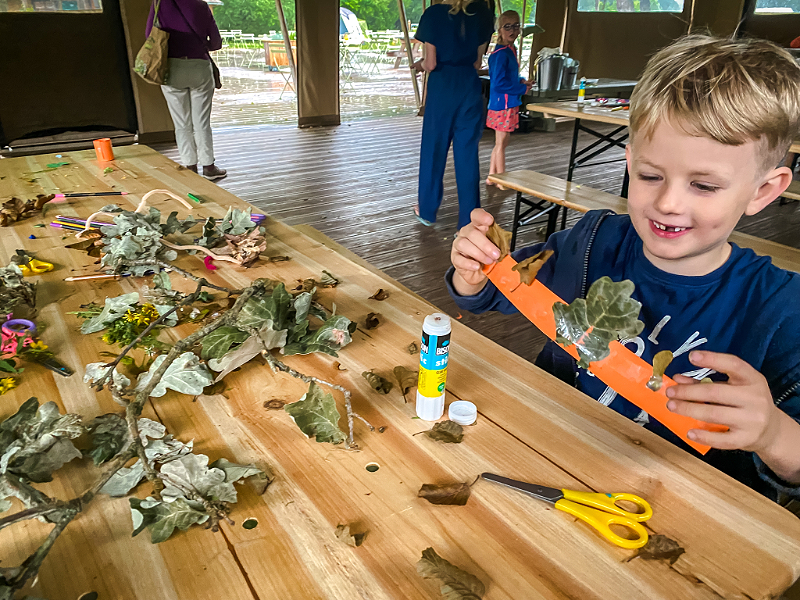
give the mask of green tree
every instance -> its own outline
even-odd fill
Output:
[[[224,0],[224,4],[214,8],[214,16],[219,28],[225,30],[241,30],[246,33],[253,33],[257,35],[265,34],[272,30],[277,31],[281,29],[276,7],[275,0]],[[282,1],[288,29],[295,30],[295,4],[293,0]]]

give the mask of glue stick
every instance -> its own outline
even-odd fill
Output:
[[[450,317],[439,312],[426,316],[423,325],[420,355],[419,377],[416,402],[416,413],[421,420],[434,421],[440,418],[444,411],[446,377],[450,345],[451,327]]]

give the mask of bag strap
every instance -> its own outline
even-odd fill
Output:
[[[161,0],[155,0],[154,8],[154,12],[153,25],[154,26],[160,29],[160,24],[158,20],[158,13],[160,5]]]

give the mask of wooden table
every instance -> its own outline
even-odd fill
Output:
[[[360,453],[306,439],[284,412],[264,409],[265,400],[298,400],[307,386],[252,361],[227,377],[227,396],[192,397],[171,393],[146,405],[145,416],[162,421],[179,440],[194,440],[196,452],[270,467],[277,479],[261,497],[244,485],[231,515],[237,525],[224,524],[218,534],[196,527],[153,546],[145,533],[133,539],[128,501],[101,497],[67,529],[45,561],[33,596],[73,599],[88,591],[113,599],[431,599],[440,597],[437,583],[419,578],[414,567],[423,549],[431,546],[444,558],[478,576],[487,586],[486,599],[663,599],[774,598],[800,575],[800,521],[787,511],[455,321],[447,396],[475,401],[480,416],[461,444],[442,444],[414,434],[429,428],[395,389],[387,397],[375,394],[360,374],[369,368],[388,377],[396,364],[414,369],[417,359],[405,350],[420,334],[422,320],[434,307],[335,245],[267,219],[268,254],[286,254],[293,260],[244,269],[223,263],[216,272],[204,271],[201,259],[185,255],[177,262],[219,284],[239,287],[260,276],[291,282],[329,270],[343,281],[338,287],[320,291],[320,302],[361,323],[368,312],[380,312],[383,323],[372,331],[358,330],[338,359],[347,371],[338,371],[331,356],[287,358],[289,365],[350,388],[355,409],[385,433],[373,433],[356,424]],[[108,348],[94,335],[79,335],[79,319],[66,313],[84,303],[140,289],[143,279],[67,284],[62,278],[95,269],[81,252],[63,249],[62,231],[33,227],[44,220],[36,216],[5,230],[0,240],[3,263],[21,246],[58,267],[39,278],[39,324],[48,325],[42,337],[77,374],[65,379],[34,365],[25,370],[18,389],[0,398],[3,419],[31,395],[89,418],[118,409],[105,391],[97,394],[81,382],[83,367]],[[33,196],[36,192],[127,190],[121,204],[133,208],[145,191],[163,187],[182,195],[192,191],[208,200],[194,214],[221,216],[229,205],[245,207],[241,200],[143,146],[116,148],[115,170],[106,176],[90,151],[0,160],[0,195]],[[479,480],[466,507],[433,506],[416,497],[422,483],[474,480],[484,470],[557,487],[638,493],[651,503],[656,513],[647,526],[678,541],[687,550],[673,565],[631,557],[633,553],[611,545],[584,524],[529,497]],[[14,566],[40,544],[49,527],[33,520],[0,530],[3,567]],[[89,469],[72,462],[44,490],[67,499],[83,491],[94,479]],[[350,548],[333,537],[336,524],[358,522],[369,532],[362,547]],[[51,212],[85,217],[111,198],[66,201]],[[179,206],[161,198],[153,204],[165,212]],[[383,302],[368,299],[380,287],[390,292]],[[37,174],[57,159],[73,164]],[[259,520],[255,530],[240,526],[248,516]],[[381,466],[377,473],[364,470],[369,462]],[[173,285],[190,288],[174,274]]]

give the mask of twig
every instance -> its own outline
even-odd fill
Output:
[[[164,245],[172,249],[179,250],[193,250],[200,251],[211,257],[215,260],[225,261],[233,263],[241,266],[242,263],[230,256],[220,255],[215,254],[205,247],[197,245],[179,245],[168,242],[162,238],[160,241]]]
[[[351,392],[342,386],[322,380],[316,377],[306,375],[295,370],[290,367],[276,358],[267,347],[260,335],[255,330],[255,332],[265,349],[261,353],[267,361],[273,371],[280,371],[288,374],[309,384],[312,382],[330,387],[343,393],[345,400],[348,422],[348,447],[355,449],[359,448],[354,441],[354,434],[353,417],[357,418],[363,422],[372,432],[376,430],[367,420],[357,413],[352,410],[351,396]]]
[[[117,262],[117,266],[159,266],[166,270],[171,270],[183,276],[196,282],[204,281],[204,286],[219,291],[225,292],[229,295],[239,295],[244,290],[231,290],[214,284],[206,280],[191,273],[164,261],[156,260],[135,260],[131,261],[121,260]]]
[[[0,600],[12,600],[14,592],[22,588],[28,579],[35,576],[56,540],[69,523],[75,518],[80,511],[72,507],[64,509],[64,515],[57,523],[41,546],[30,556],[25,560],[16,574],[6,577],[7,589],[0,598]]]

